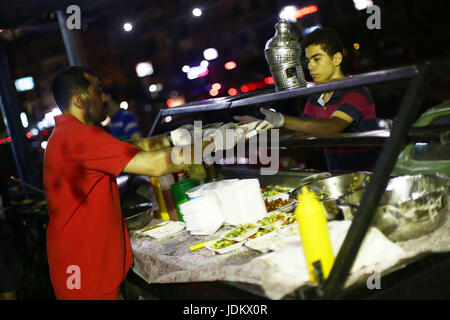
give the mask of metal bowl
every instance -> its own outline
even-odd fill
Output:
[[[147,203],[139,205],[130,207],[122,208],[122,211],[127,228],[129,231],[139,229],[145,226],[154,218],[153,211],[153,207],[152,203]]]
[[[371,173],[367,172],[356,172],[326,178],[311,182],[312,183],[305,184],[309,190],[315,192],[319,200],[323,201],[332,200],[336,200],[343,196],[353,192],[363,187],[367,186],[370,179]],[[301,192],[301,188],[294,191],[295,198],[297,198],[297,194]]]
[[[311,191],[313,191],[324,206],[327,220],[333,220],[337,218],[340,212],[339,208],[336,204],[336,200],[343,196],[351,193],[363,187],[367,186],[370,179],[371,173],[367,172],[354,172],[356,173],[345,174],[331,177],[327,177],[307,183],[301,183],[299,187],[290,192],[290,199],[297,199],[297,195],[301,192],[301,186],[306,186]]]
[[[406,175],[391,178],[377,208],[372,226],[376,227],[386,235],[391,241],[404,241],[417,238],[432,232],[438,228],[447,220],[448,214],[450,183],[449,177],[438,175]],[[356,213],[365,190],[364,188],[353,193],[340,198],[338,201],[338,205],[343,211],[345,219],[352,219]]]

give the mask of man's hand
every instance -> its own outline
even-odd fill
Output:
[[[255,117],[247,115],[244,115],[240,116],[234,116],[233,119],[239,122],[253,122],[261,120]]]
[[[262,108],[260,108],[260,112],[265,116],[265,120],[268,124],[265,125],[264,129],[279,128],[283,126],[284,122],[284,117],[281,113],[272,111],[268,109]],[[251,116],[235,116],[234,119],[238,121],[247,121],[254,122],[252,121],[257,121],[261,120]]]
[[[272,111],[268,109],[262,108],[260,108],[260,112],[265,115],[265,119],[264,120],[266,121],[275,128],[279,128],[283,126],[284,122],[284,117],[281,113]]]
[[[174,130],[169,133],[171,139],[174,146],[177,146],[190,145],[193,141],[190,131],[189,132],[190,127],[186,126],[182,126],[177,129]]]
[[[215,147],[214,151],[221,150],[227,150],[233,148],[237,143],[239,141],[244,137],[244,130],[236,127],[236,123],[228,123],[223,125],[214,131],[204,136],[204,140],[212,139],[214,143]]]

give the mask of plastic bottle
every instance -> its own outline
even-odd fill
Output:
[[[151,177],[151,183],[154,190],[156,196],[159,209],[157,214],[155,214],[155,217],[164,220],[170,220],[169,214],[165,203],[158,177]]]
[[[207,182],[213,182],[219,180],[218,177],[218,175],[215,167],[212,163],[212,165],[208,165],[206,164],[204,165],[207,175],[206,183]]]
[[[203,165],[201,164],[195,164],[195,163],[189,166],[188,173],[191,179],[195,181],[196,183],[200,184],[204,184],[207,177],[207,174],[205,169]]]
[[[334,262],[334,257],[329,236],[324,207],[318,200],[314,192],[310,192],[306,186],[302,186],[302,193],[298,195],[298,205],[295,211],[305,256],[311,281],[316,282],[320,282],[320,276],[317,272],[318,262],[320,263],[323,280],[327,278]]]
[[[171,188],[171,185],[175,183],[175,182],[174,178],[172,174],[167,174],[160,177],[159,181],[164,199],[168,213],[169,213],[170,220],[177,221],[179,221],[178,213],[176,209],[176,207]]]
[[[177,175],[178,175],[178,182],[181,181],[187,180],[186,179],[186,177],[183,171],[179,171]]]

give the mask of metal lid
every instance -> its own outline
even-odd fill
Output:
[[[301,50],[301,46],[298,40],[298,36],[294,33],[291,32],[291,24],[284,20],[280,20],[275,26],[276,31],[274,36],[268,40],[264,49],[268,49],[277,47],[281,47],[297,49]]]

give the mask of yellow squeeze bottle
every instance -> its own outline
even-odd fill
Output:
[[[314,192],[310,192],[306,186],[302,186],[302,193],[298,195],[298,204],[295,211],[307,265],[311,281],[315,282],[319,281],[317,273],[315,272],[314,263],[320,260],[323,276],[323,280],[327,278],[334,262],[334,257],[329,236],[326,217],[323,205],[318,200]]]
[[[163,220],[170,220],[170,217],[167,209],[165,203],[158,177],[151,177],[151,182],[156,196],[159,209],[162,221]]]

